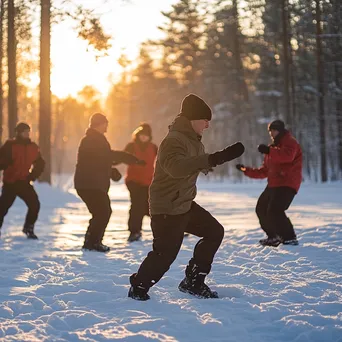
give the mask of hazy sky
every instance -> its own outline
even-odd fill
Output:
[[[113,36],[112,46],[108,57],[100,58],[97,62],[92,51],[87,51],[87,43],[77,38],[77,33],[74,29],[71,21],[67,21],[53,25],[51,55],[53,67],[51,76],[52,92],[61,97],[75,94],[86,85],[93,85],[105,95],[111,85],[107,75],[112,74],[112,79],[117,79],[121,70],[116,61],[123,51],[127,54],[130,59],[134,59],[139,54],[139,44],[148,39],[162,37],[157,27],[165,21],[160,10],[169,10],[171,6],[177,0],[132,0],[125,2],[118,0],[108,0],[103,6],[101,0],[81,0],[82,4],[92,8],[96,6],[101,14],[101,21],[106,32]]]

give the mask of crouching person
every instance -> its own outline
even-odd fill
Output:
[[[44,169],[45,163],[40,153],[39,148],[35,143],[30,140],[30,126],[25,123],[19,123],[15,128],[16,136],[14,139],[7,140],[4,145],[0,148],[0,169],[4,169],[2,193],[0,199],[0,233],[4,218],[17,197],[21,198],[27,205],[28,209],[23,229],[23,233],[30,239],[39,239],[34,232],[34,226],[37,220],[40,209],[40,203],[36,192],[31,182],[35,181],[40,176]]]
[[[196,183],[198,176],[201,171],[205,173],[211,168],[238,157],[245,151],[243,145],[239,143],[210,155],[205,153],[201,138],[204,130],[208,128],[212,116],[211,109],[203,100],[195,95],[190,94],[183,100],[180,113],[169,128],[169,132],[162,142],[158,152],[154,177],[150,189],[150,200],[151,226],[153,234],[153,249],[147,256],[140,266],[139,270],[130,277],[131,287],[127,296],[137,300],[146,300],[150,298],[148,294],[149,289],[160,280],[176,258],[181,246],[185,231],[201,238],[195,247],[193,256],[186,267],[184,280],[179,284],[179,290],[202,298],[217,298],[218,294],[210,289],[205,283],[205,278],[209,274],[214,257],[220,245],[224,235],[224,230],[221,224],[207,211],[195,202],[196,192]]]

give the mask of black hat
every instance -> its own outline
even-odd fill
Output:
[[[108,120],[105,115],[104,115],[100,113],[96,113],[91,116],[89,126],[92,128],[97,127],[103,124],[108,123]]]
[[[15,128],[15,132],[20,134],[21,133],[25,131],[25,130],[29,130],[31,129],[29,125],[27,123],[21,122],[17,124]]]
[[[269,131],[273,129],[278,131],[281,132],[285,130],[285,125],[283,121],[279,120],[275,120],[273,121],[268,125],[268,129]]]
[[[140,134],[145,135],[151,138],[152,138],[152,129],[150,125],[146,123],[141,123],[137,129],[133,132],[133,137],[140,135]]]
[[[212,118],[212,112],[208,104],[201,98],[194,94],[189,94],[183,99],[181,107],[181,111],[180,116],[184,116],[190,120],[201,120],[201,119],[210,121]]]

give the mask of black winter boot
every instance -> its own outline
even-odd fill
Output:
[[[186,272],[186,276],[179,285],[178,287],[181,292],[188,293],[199,298],[219,298],[217,292],[210,289],[204,282],[207,273],[201,272],[196,264],[192,266],[187,266]]]
[[[23,228],[23,233],[27,235],[26,236],[30,239],[38,239],[38,238],[34,233],[34,225],[32,224],[25,224]]]
[[[110,251],[110,247],[106,246],[101,243],[90,244],[85,242],[82,248],[85,250],[90,251],[94,251],[101,252],[105,253]]]
[[[270,238],[264,239],[259,241],[259,243],[263,246],[278,247],[281,243],[281,239],[278,237],[273,237],[275,238]]]
[[[133,242],[138,241],[140,240],[142,235],[141,232],[137,232],[139,233],[130,233],[130,235],[128,239],[128,242]]]

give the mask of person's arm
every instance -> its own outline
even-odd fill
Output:
[[[38,179],[41,175],[43,172],[45,168],[45,162],[41,155],[40,151],[37,158],[35,161],[34,160],[32,171],[30,172],[29,179],[30,181],[34,181]]]
[[[164,140],[160,147],[159,156],[159,162],[163,170],[167,173],[174,178],[183,178],[200,171],[204,169],[209,169],[210,167],[208,159],[208,154],[203,155],[195,157],[190,157],[186,148],[183,144],[176,139],[172,138],[169,138]]]
[[[275,146],[270,146],[269,157],[274,163],[291,163],[295,158],[297,151],[297,144],[295,140],[291,138],[285,142],[283,146],[279,147]]]
[[[264,161],[261,167],[257,168],[245,167],[245,171],[242,170],[247,177],[257,179],[262,179],[267,178],[268,174],[268,168],[264,158]]]
[[[146,164],[144,161],[140,160],[133,155],[124,151],[116,151],[112,150],[111,153],[112,155],[113,165],[116,165],[122,163],[130,165],[133,164],[142,165]]]
[[[11,164],[12,160],[12,142],[10,141],[6,141],[0,148],[0,170],[4,170],[5,169]]]

